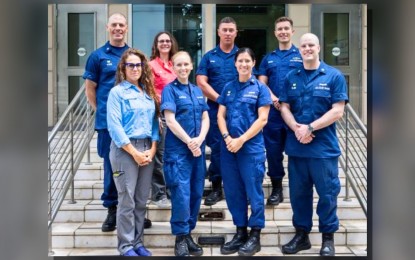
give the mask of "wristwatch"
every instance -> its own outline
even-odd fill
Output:
[[[308,124],[307,126],[308,128],[308,130],[311,134],[314,130],[314,128],[310,125],[312,124]]]
[[[225,133],[222,135],[223,139],[226,139],[229,135],[229,133]]]

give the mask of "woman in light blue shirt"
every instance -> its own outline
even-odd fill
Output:
[[[151,69],[145,56],[141,51],[130,48],[124,52],[117,67],[116,78],[116,86],[110,90],[107,105],[107,117],[109,133],[112,139],[110,150],[110,158],[114,179],[118,192],[117,228],[118,250],[122,256],[151,256],[151,252],[146,249],[143,244],[143,239],[144,220],[146,212],[146,203],[150,190],[154,163],[153,159],[155,154],[159,137],[159,126],[157,117],[159,113],[159,106],[155,92]]]

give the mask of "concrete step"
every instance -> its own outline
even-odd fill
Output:
[[[101,232],[101,222],[89,222],[87,223],[77,222],[75,223],[54,223],[52,227],[52,242],[53,248],[116,248],[117,244],[117,231],[105,232]],[[340,222],[340,228],[335,234],[335,245],[342,246],[365,246],[367,243],[367,229],[366,220],[346,220]],[[279,246],[288,242],[294,236],[295,232],[291,221],[266,221],[265,226],[261,233],[261,245],[271,247]],[[171,233],[170,222],[158,222],[154,221],[151,228],[145,230],[144,243],[148,248],[173,248],[175,237]],[[235,227],[232,221],[198,221],[196,228],[191,232],[196,242],[199,236],[224,236],[227,241],[231,240],[235,231]],[[318,221],[314,221],[312,230],[310,233],[310,240],[313,246],[317,246],[321,245],[321,233],[318,232]]]
[[[106,248],[53,248],[54,256],[118,256],[119,254],[118,250],[114,247],[110,247]],[[345,257],[349,257],[360,256],[364,257],[367,256],[366,246],[336,246],[336,256]],[[284,256],[279,246],[265,246],[261,245],[261,251],[255,254],[255,256]],[[174,256],[174,252],[173,248],[164,248],[146,247],[151,251],[153,256]],[[295,257],[302,256],[306,257],[319,256],[320,246],[312,246],[310,250],[301,251],[295,255],[285,255],[285,257]],[[203,256],[223,256],[220,252],[220,246],[203,246],[204,253]],[[235,253],[228,256],[239,256]]]
[[[74,187],[74,196],[75,200],[95,200],[100,199],[101,195],[103,192],[103,178],[102,171],[95,170],[91,172],[91,171],[85,169],[85,173],[79,173],[75,176]],[[272,186],[271,181],[267,175],[263,182],[263,188],[264,196],[268,198],[272,190]],[[338,197],[343,198],[346,196],[346,180],[344,176],[340,176],[341,189]],[[285,198],[289,198],[288,176],[283,179],[283,193]],[[211,190],[211,182],[207,179],[205,179],[205,193],[209,193],[208,190]],[[351,188],[350,187],[349,193],[350,197],[354,198],[355,196]],[[70,199],[71,194],[70,190],[66,195],[65,199]],[[97,177],[99,174],[100,178],[91,180],[91,176]],[[318,196],[314,187],[314,197]]]
[[[55,219],[55,222],[65,223],[68,222],[103,222],[107,214],[107,209],[102,206],[102,202],[99,200],[77,200],[77,204],[70,204],[70,201],[65,200],[62,205]],[[357,199],[353,198],[349,201],[345,201],[339,197],[337,213],[340,220],[361,220],[366,219],[365,215],[358,202]],[[289,199],[286,199],[277,206],[265,206],[265,217],[267,221],[280,221],[284,220],[289,221],[292,219],[292,211]],[[147,217],[153,221],[160,222],[169,222],[171,214],[171,208],[162,209],[148,202],[147,207]],[[232,220],[232,217],[230,213],[225,200],[223,200],[212,206],[207,206],[203,205],[203,200],[200,210],[201,213],[212,212],[218,212],[223,214],[223,220]],[[313,218],[315,220],[319,219],[314,209]],[[317,199],[314,199],[314,208],[315,210],[317,203]]]

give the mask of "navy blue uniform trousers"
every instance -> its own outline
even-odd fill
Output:
[[[195,228],[197,221],[204,188],[204,180],[206,171],[205,156],[204,152],[200,157],[194,157],[190,150],[185,154],[171,154],[166,150],[164,161],[164,173],[167,187],[170,189],[171,195],[172,213],[170,221],[173,235],[181,235],[188,234]]]
[[[265,153],[263,152],[253,154],[233,153],[229,152],[226,148],[222,146],[221,155],[221,166],[224,189],[227,205],[232,215],[234,225],[238,227],[244,227],[246,226],[264,229],[265,224],[264,203],[264,195],[262,186],[265,170]],[[251,214],[248,220],[248,199],[250,200],[251,208]]]
[[[98,133],[97,140],[97,152],[100,157],[103,158],[104,175],[103,188],[103,194],[101,195],[101,199],[103,202],[103,206],[107,208],[118,205],[118,194],[113,177],[113,173],[109,156],[110,152],[110,146],[112,140],[107,129],[98,129],[97,132]]]
[[[289,156],[288,166],[289,176],[289,181],[290,199],[293,212],[293,224],[295,228],[300,228],[308,232],[312,230],[313,202],[313,184],[319,196],[317,207],[317,214],[319,217],[319,231],[322,233],[332,233],[338,230],[339,222],[337,215],[337,197],[341,188],[338,176],[338,157],[334,158],[306,158]]]

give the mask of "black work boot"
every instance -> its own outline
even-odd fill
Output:
[[[174,249],[175,256],[190,256],[188,246],[186,242],[186,235],[178,235],[177,237],[176,235],[175,246],[175,251]]]
[[[272,185],[272,190],[270,195],[268,199],[267,200],[267,205],[277,205],[281,202],[283,202],[283,196],[282,179],[271,179]]]
[[[212,190],[210,194],[205,198],[204,205],[205,205],[209,206],[214,205],[219,201],[223,199],[222,190],[222,180],[221,178],[212,182]]]
[[[107,232],[114,231],[116,228],[116,218],[117,206],[112,206],[108,208],[108,213],[106,218],[102,225],[102,232]]]
[[[294,254],[302,250],[306,250],[311,248],[311,245],[308,234],[305,230],[298,228],[294,237],[291,241],[286,244],[282,246],[282,252],[285,254]]]
[[[190,255],[199,256],[203,255],[203,248],[201,246],[194,242],[193,238],[192,238],[191,234],[187,234],[185,240],[186,238],[187,247],[188,245],[188,250]]]
[[[243,244],[247,241],[248,237],[247,227],[237,227],[237,229],[236,233],[231,241],[228,242],[221,246],[221,254],[227,255],[230,254],[236,253]]]
[[[322,246],[320,251],[320,255],[323,256],[333,256],[335,255],[334,238],[334,233],[323,233],[322,236]]]
[[[239,248],[238,255],[243,256],[251,256],[260,251],[261,250],[260,239],[260,235],[261,229],[253,228],[252,228],[250,232],[249,238],[245,244]]]
[[[147,229],[151,227],[152,225],[152,223],[150,219],[145,218],[144,221],[144,229]]]

